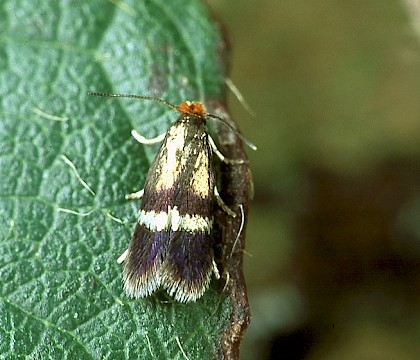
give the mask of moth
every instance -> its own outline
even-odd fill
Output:
[[[219,206],[231,216],[235,217],[236,213],[226,206],[218,194],[212,160],[215,153],[222,161],[233,164],[243,164],[244,160],[233,160],[225,158],[218,150],[206,127],[207,119],[213,118],[223,122],[252,148],[256,148],[239,134],[232,126],[220,117],[208,113],[202,102],[184,102],[178,107],[160,99],[144,96],[120,94],[88,93],[97,96],[124,97],[157,101],[179,112],[180,116],[170,127],[167,132],[153,139],[146,139],[133,129],[132,134],[137,141],[144,144],[150,144],[164,140],[148,172],[143,190],[127,196],[131,198],[142,198],[137,224],[129,247],[119,259],[120,263],[125,261],[123,276],[125,290],[128,296],[136,298],[145,297],[162,288],[177,301],[185,303],[197,301],[207,289],[213,272],[218,279],[219,275],[214,258],[212,236],[215,206]]]

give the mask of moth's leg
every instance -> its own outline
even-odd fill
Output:
[[[212,261],[214,276],[215,274],[216,279],[220,279],[220,275],[218,270],[216,262],[214,260]]]
[[[242,204],[240,204],[239,207],[241,211],[241,222],[239,230],[232,248],[231,252],[229,256],[230,257],[233,255],[235,248],[239,240],[241,234],[243,230],[245,222],[245,216],[244,209]]]
[[[225,271],[224,274],[224,276],[226,279],[224,286],[222,291],[224,292],[228,287],[230,280],[230,273],[227,271]]]
[[[149,145],[150,144],[158,143],[159,142],[163,141],[166,135],[166,132],[154,138],[150,139],[148,139],[144,137],[135,130],[133,129],[131,132],[131,134],[135,139],[137,141],[140,143]]]
[[[210,135],[208,136],[209,142],[209,143],[211,146],[213,151],[218,157],[221,161],[226,163],[229,164],[243,164],[247,162],[246,160],[229,159],[227,158],[218,150],[216,145],[214,141]]]
[[[233,254],[235,250],[237,244],[240,238],[240,236],[243,230],[245,222],[245,218],[244,209],[242,204],[240,204],[239,207],[241,211],[241,222],[239,230],[234,243],[232,247],[232,249],[230,253],[229,258],[232,257]],[[226,269],[223,275],[226,279],[223,289],[224,292],[228,287],[230,279],[230,274]],[[241,251],[244,252],[243,248]]]
[[[124,262],[127,257],[128,253],[128,249],[126,249],[122,255],[117,259],[117,263],[120,264]]]
[[[141,199],[143,197],[144,193],[144,189],[142,189],[134,193],[126,194],[125,197],[127,199]]]
[[[214,190],[214,194],[218,204],[222,210],[224,210],[226,213],[234,218],[236,217],[236,213],[232,210],[225,204],[223,200],[220,196],[216,186],[215,186]]]
[[[125,195],[125,198],[128,199],[139,199],[143,197],[144,193],[144,189],[134,193],[128,194]],[[120,264],[125,261],[126,258],[128,254],[128,249],[117,259],[117,263]]]
[[[154,138],[150,139],[148,139],[144,137],[135,130],[132,130],[131,133],[137,142],[148,145],[163,141],[164,137],[165,137],[166,133],[164,133]],[[139,191],[134,193],[128,194],[124,197],[127,199],[141,199],[144,193],[144,189],[143,189]]]

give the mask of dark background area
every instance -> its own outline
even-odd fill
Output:
[[[255,195],[251,208],[245,259],[245,270],[253,319],[241,350],[241,359],[417,359],[420,350],[420,175],[420,29],[420,4],[417,12],[406,5],[417,1],[385,1],[381,0],[344,2],[328,0],[232,1],[210,0],[210,6],[226,26],[232,38],[233,50],[231,77],[255,112],[255,117],[250,116],[232,94],[229,99],[230,110],[246,136],[258,145],[259,150],[249,154],[254,176]]]

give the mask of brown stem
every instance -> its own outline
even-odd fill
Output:
[[[232,300],[232,309],[231,324],[221,336],[221,342],[224,359],[232,360],[239,359],[239,351],[240,345],[251,318],[243,270],[243,254],[250,194],[251,174],[248,161],[241,140],[231,131],[222,125],[216,129],[219,142],[219,148],[225,156],[231,159],[239,159],[246,160],[244,164],[232,164],[221,163],[218,177],[220,181],[219,186],[220,195],[226,204],[238,215],[234,218],[223,212],[218,218],[222,231],[222,238],[224,274],[227,279],[226,291]],[[233,122],[226,110],[224,104],[216,103],[212,108],[216,113],[234,126]],[[242,217],[240,207],[243,206],[244,222],[242,231],[240,232]]]

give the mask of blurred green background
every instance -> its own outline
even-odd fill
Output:
[[[246,250],[253,256],[245,255],[245,270],[253,319],[241,350],[241,359],[418,359],[420,352],[420,19],[419,0],[393,1],[373,0],[369,1],[295,0],[262,1],[250,0],[210,0],[210,6],[225,25],[232,40],[233,57],[231,65],[231,77],[257,115],[252,118],[231,94],[229,101],[231,112],[246,136],[258,145],[259,151],[249,154],[254,175],[255,195],[251,208]]]

